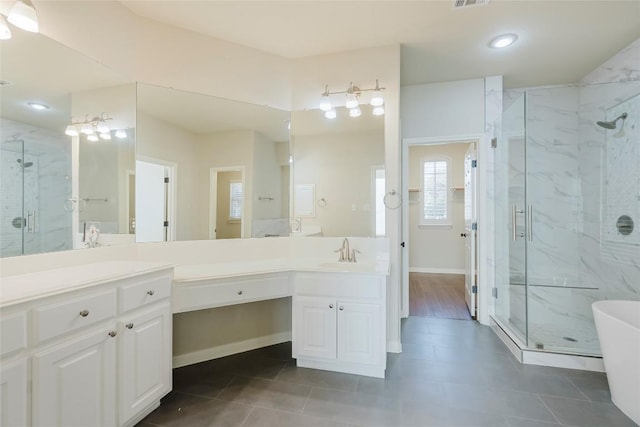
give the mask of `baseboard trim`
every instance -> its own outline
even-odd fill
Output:
[[[387,352],[392,353],[402,353],[402,345],[400,341],[387,341]]]
[[[291,330],[274,334],[254,338],[242,341],[235,342],[180,355],[173,356],[173,369],[227,356],[281,343],[287,342],[292,340]]]
[[[450,268],[431,268],[413,267],[409,267],[409,272],[420,273],[424,273],[447,274],[465,274],[465,268],[460,269]]]

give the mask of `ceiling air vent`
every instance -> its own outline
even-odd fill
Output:
[[[482,6],[489,4],[489,0],[454,0],[454,9],[457,9],[469,7]]]

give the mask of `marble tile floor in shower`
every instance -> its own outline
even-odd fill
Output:
[[[386,380],[296,367],[290,356],[290,342],[174,370],[174,389],[162,402],[161,406],[139,423],[138,427],[161,426],[261,426],[265,427],[374,426],[429,426],[546,427],[559,426],[602,427],[635,426],[633,422],[612,404],[605,375],[600,373],[519,364],[489,328],[472,321],[411,317],[402,324],[403,354],[388,354]]]

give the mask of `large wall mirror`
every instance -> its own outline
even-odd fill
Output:
[[[384,116],[372,116],[369,106],[363,106],[361,117],[350,117],[347,108],[338,108],[336,119],[327,119],[321,110],[297,111],[291,113],[291,143],[294,168],[292,191],[292,221],[297,227],[296,233],[303,235],[346,236],[383,236],[385,219],[384,197],[385,193],[384,155]]]
[[[280,236],[289,235],[289,191],[290,185],[289,112],[261,106],[146,84],[137,84],[137,117],[136,206],[136,241],[141,242],[153,242],[170,240],[196,240]]]
[[[0,199],[0,255],[4,257],[102,245],[108,236],[129,235],[125,185],[127,171],[132,170],[134,159],[135,85],[93,60],[42,35],[16,31],[12,39],[2,41],[0,52],[1,107],[0,122],[0,170],[1,178]],[[79,133],[84,123],[86,133],[70,136],[64,133],[72,122]],[[128,130],[128,137],[118,138],[118,130]],[[86,238],[87,223],[93,231],[91,238]],[[97,141],[90,141],[100,134]],[[99,239],[101,231],[106,235]],[[92,121],[96,117],[104,120]]]

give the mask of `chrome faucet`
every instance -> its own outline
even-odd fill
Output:
[[[339,253],[339,258],[338,262],[349,262],[353,263],[357,262],[356,254],[361,252],[355,249],[350,249],[349,239],[345,237],[342,244],[342,247],[333,252]]]

